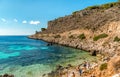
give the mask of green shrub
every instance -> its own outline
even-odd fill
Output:
[[[45,28],[41,28],[41,31],[45,31],[47,29]]]
[[[102,9],[106,9],[110,8],[114,6],[116,6],[117,3],[107,3],[109,4],[104,4],[99,7]]]
[[[97,9],[99,9],[99,6],[97,5],[93,6],[90,6],[84,9],[88,10]]]
[[[62,36],[59,35],[55,35],[54,38],[60,38]]]
[[[103,63],[102,65],[101,63],[100,70],[102,71],[106,69],[107,69],[108,64],[107,63]]]
[[[119,42],[120,40],[120,39],[117,35],[114,39],[114,42]]]
[[[120,0],[117,0],[119,1],[118,2],[115,2],[105,4],[101,5],[90,6],[84,9],[86,9],[86,10],[99,9],[106,9],[116,6],[118,6],[120,1]]]
[[[76,11],[72,13],[74,15],[78,12],[80,11]]]
[[[39,31],[36,31],[35,34],[39,34]]]
[[[77,37],[82,40],[86,38],[84,34],[84,33],[81,34]]]
[[[104,38],[108,37],[108,35],[104,33],[102,34],[101,34],[97,36],[94,37],[93,40],[96,41],[102,38]]]
[[[69,38],[76,38],[72,35],[70,35]]]

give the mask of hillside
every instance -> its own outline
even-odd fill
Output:
[[[91,29],[93,31],[100,29],[98,28],[105,25],[106,24],[111,22],[112,21],[116,21],[120,20],[119,13],[120,15],[120,5],[119,7],[120,3],[110,3],[108,4],[99,6],[95,6],[89,7],[83,10],[79,11],[73,12],[73,14],[68,16],[62,17],[59,18],[48,22],[48,27],[46,31],[43,32],[48,33],[57,33],[55,32],[59,33],[72,30],[76,29],[80,28],[79,29],[83,28],[84,29]]]
[[[103,71],[99,71],[97,67],[95,70],[95,71],[97,70],[98,71],[96,75],[96,77],[110,77],[115,74],[120,73],[120,57],[119,59],[120,53],[120,2],[115,2],[117,3],[112,3],[106,4],[99,6],[95,6],[89,7],[83,10],[79,11],[73,12],[73,14],[68,16],[62,17],[59,18],[48,22],[48,28],[46,29],[42,29],[42,31],[40,32],[38,32],[34,35],[30,36],[30,38],[39,39],[46,40],[44,41],[56,43],[67,46],[73,47],[91,52],[95,52],[99,54],[103,54],[101,55],[105,57],[103,58],[109,57],[110,59],[110,61],[108,63],[109,67],[110,68]],[[118,61],[114,61],[115,57],[117,60]],[[117,64],[117,67],[115,67],[115,64]],[[109,73],[106,72],[110,71],[109,72]]]

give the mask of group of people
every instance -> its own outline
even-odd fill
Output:
[[[80,77],[84,76],[83,75],[83,73],[86,73],[84,72],[90,70],[92,66],[91,65],[89,62],[83,61],[85,62],[77,66],[75,70],[79,73],[79,76]],[[78,76],[76,76],[76,72],[72,71],[74,72],[72,72],[67,76],[69,77],[78,77]],[[91,75],[91,77],[95,77],[95,75]]]
[[[75,69],[79,71],[81,77],[82,75],[82,73],[87,70],[89,70],[91,66],[89,62],[84,61],[84,63],[79,65],[77,65],[79,66]]]

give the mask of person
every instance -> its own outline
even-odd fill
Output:
[[[86,67],[88,71],[90,68],[91,67],[89,62],[87,62]]]
[[[75,77],[75,73],[73,72],[69,74],[68,77]]]
[[[72,74],[74,75],[71,77],[75,77],[75,73],[73,72]]]
[[[85,70],[86,70],[87,66],[87,62],[85,60],[83,65]]]
[[[79,65],[77,69],[79,71],[80,75],[81,77],[83,72],[83,71],[81,67],[81,65]]]

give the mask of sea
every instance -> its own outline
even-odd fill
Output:
[[[40,40],[36,40],[27,38],[27,36],[0,36],[0,75],[6,74],[12,74],[16,77],[42,77],[43,74],[46,74],[50,72],[55,69],[57,65],[68,66],[66,65],[71,64],[75,66],[80,64],[85,61],[95,61],[96,59],[96,57],[91,56],[88,52],[78,49],[76,49],[59,45],[55,44],[50,46],[47,46],[48,43],[44,41]]]

